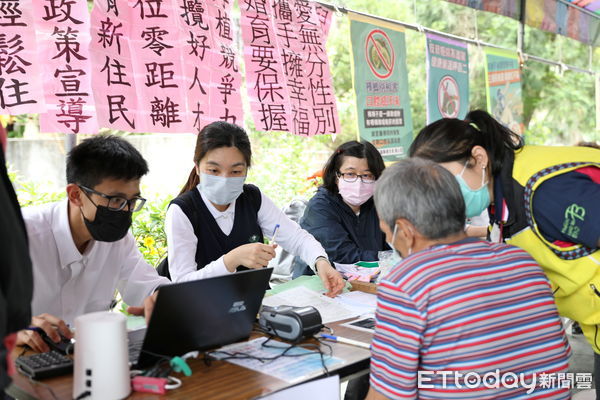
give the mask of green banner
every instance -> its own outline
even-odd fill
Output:
[[[455,118],[464,119],[469,109],[469,70],[467,44],[428,33],[426,37],[427,71],[427,124],[443,118]]]
[[[489,48],[485,48],[486,60],[485,66],[486,78],[487,104],[488,112],[510,129],[516,133],[522,134],[524,129],[523,122],[523,109],[521,84],[520,65],[517,53],[488,47]]]
[[[395,161],[406,157],[413,138],[406,60],[405,34],[402,27],[349,12],[351,37],[353,84],[356,95],[359,135],[362,140],[370,141],[381,153],[385,161]]]

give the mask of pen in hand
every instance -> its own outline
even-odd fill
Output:
[[[273,232],[271,240],[271,244],[276,245],[276,238],[278,231],[281,225],[277,224],[276,225]]]

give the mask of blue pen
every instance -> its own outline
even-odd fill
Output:
[[[281,225],[277,224],[276,225],[273,232],[271,242],[273,243],[271,244],[276,244],[276,240],[275,242],[276,236],[277,234],[280,226]]]
[[[358,341],[351,339],[341,337],[328,334],[322,333],[321,336],[323,338],[337,342],[356,346],[371,350],[370,349],[370,345],[366,343]]]
[[[43,329],[39,327],[34,326],[30,326],[24,329],[27,330],[34,331],[40,334],[44,333]]]

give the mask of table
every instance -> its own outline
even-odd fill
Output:
[[[205,365],[202,359],[187,359],[193,372],[192,376],[186,377],[179,374],[173,374],[181,379],[183,384],[179,389],[170,391],[165,395],[154,395],[147,393],[132,392],[128,399],[220,399],[234,400],[253,399],[292,386],[288,382],[223,361],[212,361],[210,366]],[[60,399],[72,399],[72,387],[73,379],[72,375],[65,376],[44,380],[42,384],[30,382],[27,377],[17,373],[13,378],[13,383],[6,392],[20,400],[36,399],[51,400]],[[338,343],[330,343],[334,356],[342,359],[346,362],[337,368],[331,368],[329,372],[339,375],[341,380],[347,380],[368,373],[370,358],[370,351],[359,347]],[[345,321],[327,324],[334,330],[334,334],[364,342],[370,342],[372,338],[372,333],[341,326]],[[23,350],[19,348],[12,353],[16,356]],[[314,339],[309,339],[305,343],[319,343]],[[253,333],[250,338],[256,338],[262,334]],[[325,346],[320,346],[325,351]]]

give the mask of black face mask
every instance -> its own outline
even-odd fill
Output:
[[[123,238],[127,233],[132,223],[132,212],[122,210],[118,211],[112,211],[104,206],[96,206],[96,215],[94,221],[90,221],[83,215],[84,222],[93,239],[104,242],[114,242]]]

